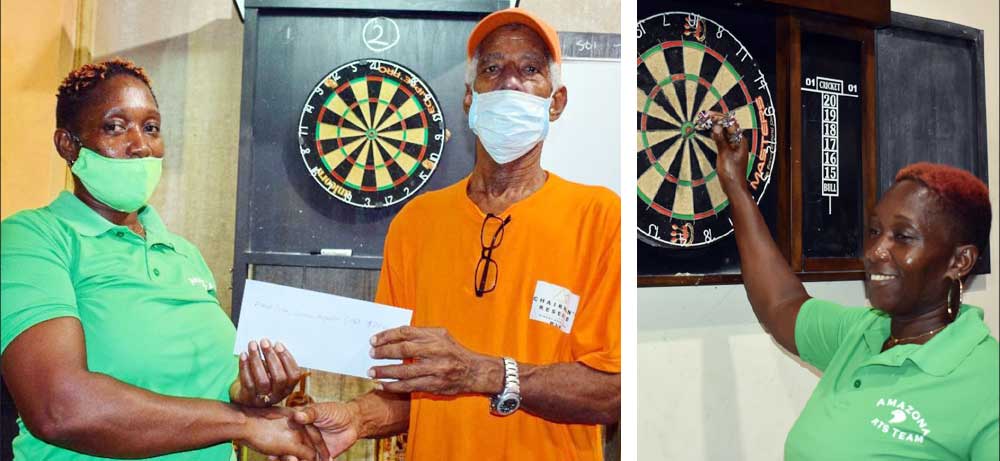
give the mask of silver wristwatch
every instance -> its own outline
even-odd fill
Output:
[[[505,372],[504,381],[504,389],[499,393],[491,398],[491,413],[498,416],[506,416],[515,412],[519,407],[521,402],[519,376],[517,363],[514,359],[507,357],[503,358]]]

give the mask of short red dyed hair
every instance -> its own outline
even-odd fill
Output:
[[[958,244],[976,244],[982,257],[985,253],[991,227],[992,213],[987,184],[968,171],[947,165],[924,162],[907,165],[896,174],[895,181],[912,180],[919,182],[937,195],[943,202],[943,211],[954,218],[954,231],[959,240]]]
[[[118,57],[98,62],[85,64],[70,72],[60,85],[57,94],[56,117],[56,128],[76,129],[75,123],[78,112],[84,108],[88,97],[99,84],[117,75],[129,75],[141,81],[149,88],[152,95],[151,80],[143,69],[130,60]],[[154,93],[153,100],[157,101]]]

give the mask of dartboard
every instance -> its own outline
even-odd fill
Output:
[[[729,201],[721,186],[715,167],[716,147],[708,132],[695,129],[696,114],[704,110],[734,113],[750,147],[747,178],[753,197],[759,203],[769,182],[777,148],[775,111],[765,75],[747,49],[723,26],[707,18],[689,12],[667,12],[646,18],[638,23],[637,96],[637,186],[638,204],[637,226],[640,239],[653,245],[677,248],[703,247],[719,240],[733,232],[728,210]]]
[[[309,173],[321,187],[334,197],[350,205],[367,208],[384,207],[400,203],[413,195],[429,180],[440,160],[445,138],[445,124],[439,105],[429,86],[414,73],[401,65],[384,60],[362,59],[339,66],[321,79],[310,94],[302,110],[299,128],[299,151]]]

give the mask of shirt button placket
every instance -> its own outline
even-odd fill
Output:
[[[146,258],[147,270],[149,270],[148,268],[154,265],[154,257],[155,253],[152,247],[147,243],[145,251]],[[154,266],[151,271],[152,277],[150,278],[159,278],[160,274],[160,270]]]

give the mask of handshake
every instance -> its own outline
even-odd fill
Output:
[[[376,383],[376,391],[349,402],[308,403],[303,406],[292,408],[271,406],[286,398],[304,376],[290,352],[281,343],[271,344],[266,338],[259,343],[251,340],[246,351],[240,354],[239,376],[230,389],[230,400],[247,418],[246,429],[236,441],[281,461],[304,460],[327,460],[344,452],[360,438],[391,435],[406,431],[409,420],[409,396],[412,391],[440,395],[475,394],[494,395],[502,388],[503,362],[498,358],[476,353],[467,349],[453,339],[445,329],[403,326],[381,332],[372,337],[370,354],[373,358],[404,360],[403,364],[371,367],[368,374],[371,378],[393,380]]]
[[[259,343],[250,341],[247,351],[240,354],[239,367],[239,376],[230,389],[230,399],[246,418],[244,435],[237,442],[269,456],[269,459],[286,461],[329,460],[350,448],[359,437],[357,404],[352,402],[334,402],[308,405],[292,408],[271,406],[286,398],[307,374],[300,369],[288,349],[281,343],[272,344],[266,338]]]

